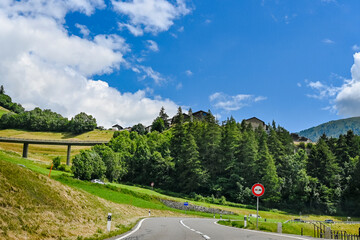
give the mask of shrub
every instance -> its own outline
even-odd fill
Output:
[[[53,165],[53,169],[58,169],[58,167],[59,167],[61,162],[61,158],[58,156],[52,159],[54,160],[52,161]]]

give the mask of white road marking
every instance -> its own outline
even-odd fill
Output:
[[[138,231],[142,224],[142,222],[146,220],[147,218],[143,219],[142,219],[134,230],[127,234],[119,238],[115,239],[116,240],[120,240],[125,238],[131,235],[137,231]]]
[[[183,220],[180,220],[180,223],[185,227],[192,231],[194,231],[200,235],[204,238],[208,240],[211,239],[209,236],[205,235],[199,231],[194,230],[196,229],[191,229],[190,227],[183,223]]]
[[[291,238],[302,240],[309,240],[308,238],[304,238],[292,236],[285,235],[277,233],[272,233],[260,231],[254,230],[245,229],[241,228],[237,228],[244,231],[255,232],[256,232],[269,235],[275,236],[279,236]],[[232,227],[218,224],[216,220],[214,223],[214,224],[224,227],[226,227],[234,229],[235,228],[236,230],[236,227]]]

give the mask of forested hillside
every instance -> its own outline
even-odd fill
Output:
[[[350,130],[354,132],[352,133],[359,135],[360,133],[360,117],[352,117],[354,118],[350,118],[333,121],[328,122],[315,127],[300,131],[298,135],[306,137],[313,141],[317,141],[323,134],[325,134],[329,137],[333,137],[338,138],[341,134],[345,134]]]
[[[101,178],[105,177],[111,181],[120,181],[146,185],[154,182],[156,186],[170,191],[186,193],[192,196],[199,193],[203,196],[224,197],[228,200],[236,202],[249,204],[255,201],[250,189],[253,184],[258,182],[263,183],[266,189],[265,194],[261,199],[263,205],[272,208],[292,209],[294,211],[328,213],[332,214],[346,212],[350,214],[359,214],[360,180],[360,165],[359,161],[360,143],[360,137],[354,135],[351,131],[337,139],[322,136],[317,144],[312,144],[295,146],[288,131],[274,123],[269,127],[269,131],[265,132],[262,128],[254,129],[243,122],[238,124],[233,117],[219,125],[210,112],[202,121],[191,118],[185,123],[180,107],[174,124],[162,132],[154,131],[145,135],[140,135],[135,131],[130,133],[126,131],[117,132],[107,146],[97,146],[74,157],[72,169],[76,178],[85,179]]]
[[[85,132],[94,130],[97,126],[96,119],[92,116],[82,112],[73,117],[70,121],[66,118],[59,114],[48,109],[43,110],[37,107],[30,111],[25,111],[21,104],[13,103],[11,97],[5,94],[4,88],[1,84],[0,89],[0,105],[6,109],[11,110],[11,112],[2,112],[0,120],[0,129],[19,129],[35,131],[43,131],[66,132],[71,132],[77,134]]]

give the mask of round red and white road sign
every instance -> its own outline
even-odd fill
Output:
[[[258,183],[259,184],[254,184],[252,187],[252,192],[256,197],[260,197],[264,194],[265,190],[264,186],[263,185]]]

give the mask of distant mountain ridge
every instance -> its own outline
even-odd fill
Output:
[[[337,138],[340,134],[346,134],[348,130],[352,130],[356,135],[360,135],[360,117],[353,117],[351,118],[343,119],[330,121],[326,123],[324,123],[315,127],[300,131],[298,134],[301,136],[307,137],[308,138],[315,142],[319,139],[321,135],[325,133],[328,137],[333,137]]]

